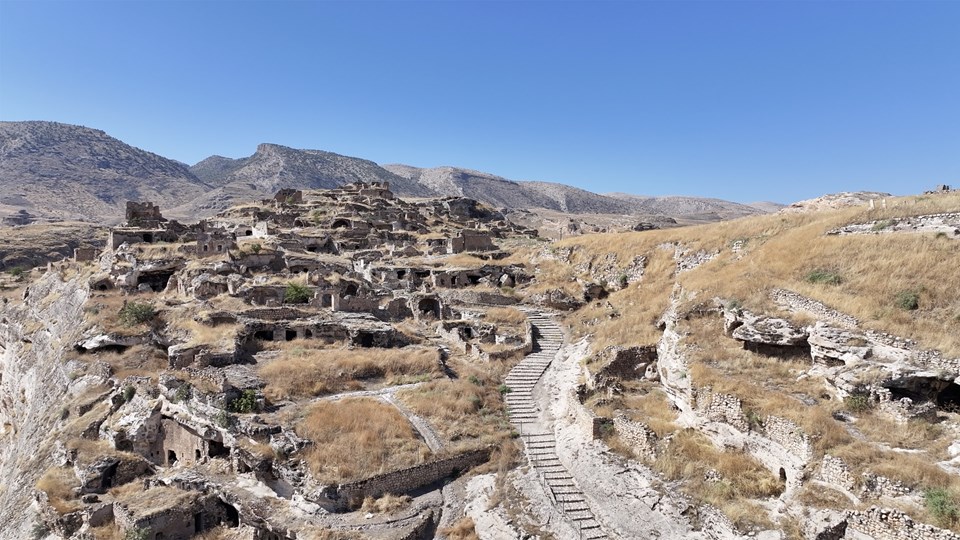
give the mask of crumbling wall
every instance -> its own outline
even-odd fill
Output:
[[[816,474],[815,479],[841,488],[847,491],[853,491],[855,487],[855,480],[846,464],[842,459],[826,454],[823,458]]]
[[[651,461],[657,458],[659,437],[644,423],[631,420],[621,413],[618,413],[613,420],[613,425],[617,434],[622,440],[631,445],[631,448],[641,457]]]
[[[849,512],[847,517],[848,529],[867,535],[877,540],[960,540],[960,536],[950,531],[932,526],[916,522],[904,513],[898,510],[873,507],[868,510]]]
[[[488,460],[490,455],[490,447],[470,451],[457,455],[408,468],[375,476],[359,481],[337,486],[334,492],[324,494],[342,508],[359,503],[366,497],[378,497],[387,493],[398,494],[407,493],[445,478],[463,472]]]
[[[699,414],[711,421],[727,423],[742,433],[750,430],[750,424],[742,409],[742,401],[731,394],[712,393],[709,388],[697,388],[695,391],[696,409]]]

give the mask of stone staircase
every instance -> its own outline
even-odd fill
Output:
[[[533,396],[533,389],[558,352],[563,342],[563,332],[549,317],[535,310],[525,310],[535,331],[537,350],[527,356],[510,371],[504,383],[512,390],[505,397],[508,414],[512,423],[520,433],[528,459],[557,508],[565,515],[579,532],[579,539],[589,540],[609,538],[601,528],[573,477],[560,461],[556,453],[556,441],[554,435],[541,418]]]

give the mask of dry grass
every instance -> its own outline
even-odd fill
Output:
[[[140,335],[149,331],[149,326],[145,324],[138,324],[130,326],[126,325],[120,321],[119,312],[126,302],[149,303],[157,305],[157,295],[153,293],[143,293],[135,295],[128,295],[116,290],[111,291],[93,293],[84,307],[85,319],[91,326],[95,325],[101,328],[103,332],[116,334],[125,336]]]
[[[46,493],[52,506],[58,513],[63,514],[79,510],[82,506],[76,498],[80,485],[72,468],[64,467],[50,467],[37,482],[36,488]]]
[[[510,307],[497,307],[488,309],[484,315],[484,320],[497,325],[518,326],[522,326],[527,320],[526,315],[518,309]]]
[[[622,408],[626,410],[627,416],[633,420],[643,422],[659,437],[663,437],[677,430],[675,422],[678,414],[664,392],[659,389],[649,389],[649,391],[641,392],[626,392],[622,399]]]
[[[851,469],[855,478],[859,478],[859,472],[868,471],[896,480],[913,489],[921,489],[960,487],[960,478],[954,477],[931,461],[928,456],[921,454],[886,451],[863,441],[852,441],[844,445],[832,448],[830,454],[842,459]]]
[[[597,302],[580,310],[571,317],[574,331],[578,336],[593,332],[593,350],[598,351],[610,345],[632,346],[652,345],[656,343],[661,334],[656,325],[668,305],[675,278],[675,265],[672,252],[649,244],[640,254],[648,256],[648,262],[641,282],[610,295],[605,301]],[[620,261],[627,260],[621,256]]]
[[[720,451],[704,436],[692,429],[687,429],[678,433],[672,438],[666,451],[658,457],[653,468],[671,480],[683,480],[683,491],[691,496],[713,505],[720,509],[739,527],[766,525],[765,520],[757,520],[762,516],[747,500],[778,496],[784,489],[783,483],[749,455],[741,452],[730,452]],[[714,482],[705,480],[705,476],[710,470],[718,472],[722,479]]]
[[[168,358],[162,350],[148,345],[135,345],[122,352],[107,351],[95,353],[89,353],[79,358],[92,362],[96,360],[104,361],[112,367],[114,379],[122,380],[130,376],[142,376],[154,378],[168,366]]]
[[[399,496],[388,493],[377,498],[369,497],[364,498],[362,505],[359,510],[362,512],[383,514],[386,513],[395,513],[407,509],[412,501],[412,498],[406,495]]]
[[[295,427],[297,433],[315,443],[303,451],[303,455],[312,473],[323,483],[338,483],[356,480],[421,463],[430,455],[429,449],[418,437],[410,423],[394,407],[372,399],[350,399],[334,402],[320,402],[310,407],[306,415]]]
[[[490,365],[491,371],[483,371],[464,365],[455,367],[460,379],[432,381],[415,388],[398,392],[397,397],[415,413],[427,419],[443,438],[450,443],[452,452],[489,445],[499,445],[512,431],[504,415],[503,399],[498,389],[502,376],[497,370],[509,370],[509,364],[497,363]]]
[[[480,538],[476,531],[473,519],[469,517],[463,517],[450,526],[439,531],[440,534],[449,540],[479,540]]]
[[[259,367],[259,375],[267,384],[264,390],[265,397],[272,400],[311,397],[357,389],[363,386],[362,382],[380,382],[390,385],[435,378],[442,375],[437,350],[429,348],[408,347],[396,349],[349,349],[345,348],[327,349],[298,347],[283,348],[283,356]]]
[[[747,308],[767,312],[775,311],[768,291],[778,287],[791,289],[858,317],[869,327],[915,339],[926,347],[939,349],[949,355],[960,355],[960,334],[945,330],[960,314],[960,290],[950,280],[939,277],[954,275],[960,257],[960,242],[924,235],[903,233],[879,235],[825,236],[826,231],[851,223],[960,209],[960,194],[890,199],[888,209],[871,211],[863,207],[813,213],[777,214],[747,218],[707,225],[638,233],[587,235],[562,241],[558,246],[575,248],[575,263],[614,252],[622,265],[637,255],[656,253],[656,245],[667,242],[678,242],[690,250],[722,251],[716,259],[678,277],[685,290],[698,292],[699,298],[708,299],[714,297],[737,299]],[[920,289],[920,309],[907,312],[894,307],[893,297],[905,289]],[[805,279],[811,270],[829,267],[844,279],[840,285],[812,284]],[[571,277],[569,266],[564,269],[537,274],[541,289],[564,285]],[[728,248],[737,240],[746,242],[741,259],[736,259]],[[611,300],[622,314],[628,306],[619,306]],[[801,259],[784,255],[803,253]]]

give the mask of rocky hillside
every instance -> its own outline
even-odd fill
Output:
[[[0,218],[16,216],[5,221],[10,225],[24,217],[42,220],[77,220],[106,223],[118,222],[126,200],[149,200],[162,206],[170,217],[191,221],[211,215],[240,201],[261,199],[285,187],[304,189],[332,188],[354,182],[390,182],[393,191],[403,197],[464,196],[506,209],[542,209],[573,214],[603,214],[681,217],[695,221],[713,221],[763,213],[760,209],[726,201],[688,197],[605,196],[566,185],[547,182],[517,182],[486,173],[453,167],[419,168],[403,165],[379,165],[371,161],[318,150],[300,150],[274,144],[260,144],[252,156],[236,159],[213,155],[190,167],[128,145],[99,130],[50,122],[3,122],[0,127]]]
[[[305,189],[329,189],[357,181],[370,182],[389,182],[393,191],[402,196],[419,197],[436,195],[434,191],[414,181],[395,175],[370,161],[318,150],[300,150],[274,144],[260,144],[253,155],[247,158],[233,159],[215,156],[206,159],[191,167],[191,171],[199,178],[219,187],[199,199],[173,211],[173,215],[202,215],[229,207],[233,202],[260,198],[286,187]]]
[[[572,213],[581,213],[628,214],[633,212],[630,205],[614,199],[562,184],[542,182],[517,182],[487,173],[452,167],[420,168],[397,164],[387,164],[384,168],[400,176],[411,179],[439,193],[462,196],[477,199],[502,208],[541,208]]]
[[[117,222],[122,214],[126,200],[151,200],[163,206],[172,206],[197,197],[210,189],[183,164],[123,143],[102,131],[79,126],[48,122],[0,122],[0,214],[7,215],[23,210],[47,219]]]

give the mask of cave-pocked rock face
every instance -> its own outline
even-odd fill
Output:
[[[916,403],[930,402],[936,404],[937,408],[951,411],[960,410],[960,386],[952,381],[930,376],[905,376],[885,382],[883,386],[890,390],[892,400],[907,398]]]

